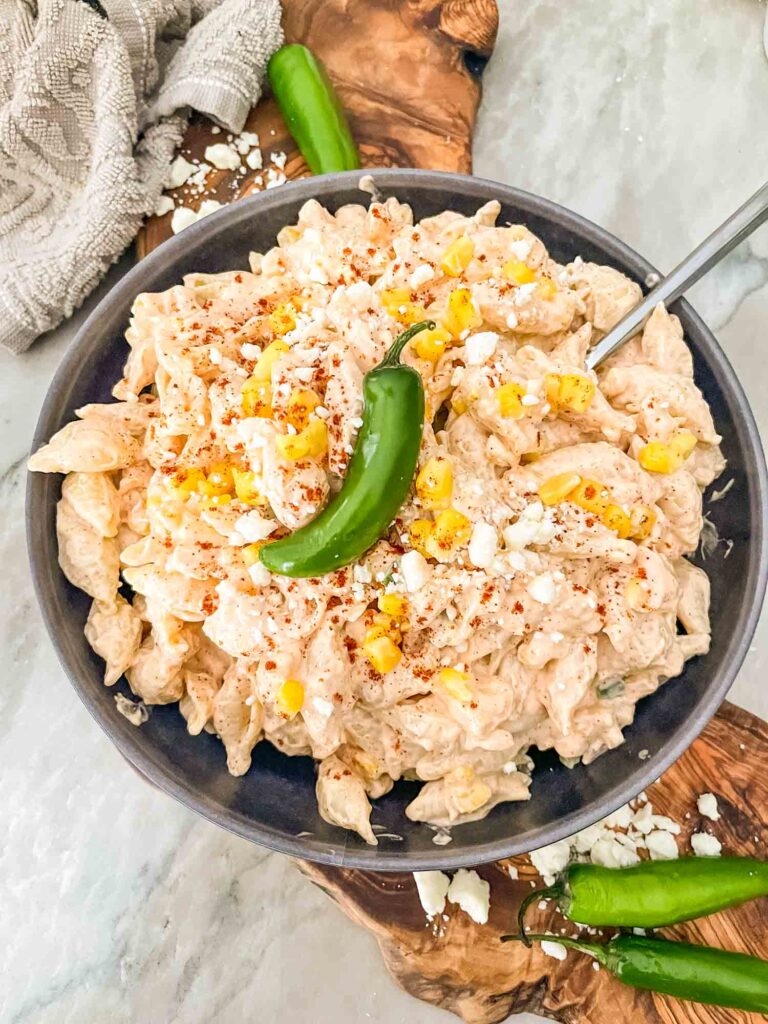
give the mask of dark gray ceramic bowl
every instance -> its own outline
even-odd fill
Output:
[[[485,820],[455,828],[450,846],[434,846],[429,828],[409,822],[403,811],[416,792],[416,785],[404,782],[376,803],[372,820],[403,840],[382,839],[377,849],[320,819],[316,809],[314,764],[307,758],[286,758],[265,742],[256,748],[252,770],[242,779],[227,775],[222,745],[212,736],[189,737],[176,707],[155,707],[148,723],[137,729],[115,711],[114,692],[101,684],[102,665],[82,637],[90,599],[69,585],[58,568],[54,523],[60,478],[31,473],[27,493],[27,532],[33,576],[48,630],[67,674],[89,711],[128,760],[157,786],[216,823],[248,839],[288,854],[322,862],[376,870],[413,870],[471,865],[527,851],[570,835],[618,807],[658,777],[690,745],[724,698],[743,660],[755,627],[766,582],[766,468],[755,422],[735,374],[708,328],[685,302],[675,304],[695,356],[696,379],[713,411],[734,483],[726,497],[709,508],[709,516],[721,535],[734,541],[728,558],[722,545],[706,562],[712,585],[712,648],[709,656],[691,661],[683,674],[640,703],[624,744],[587,767],[566,770],[551,753],[538,755],[530,802],[498,806]],[[77,406],[107,400],[128,351],[123,336],[131,304],[138,292],[168,289],[190,271],[215,272],[247,266],[248,251],[268,249],[281,226],[294,222],[301,204],[313,196],[331,209],[370,198],[358,190],[358,172],[308,179],[237,203],[213,215],[164,244],[122,279],[87,320],[59,369],[43,407],[34,442],[35,449],[72,418]],[[616,267],[641,283],[653,267],[601,228],[546,200],[493,182],[445,173],[391,170],[373,174],[382,192],[410,203],[417,219],[449,208],[469,214],[492,197],[502,202],[501,222],[523,222],[541,237],[555,258],[565,262],[577,255]]]

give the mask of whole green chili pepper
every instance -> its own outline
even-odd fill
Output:
[[[631,935],[617,935],[604,945],[561,936],[529,935],[531,940],[554,942],[589,954],[625,984],[696,1002],[764,1013],[768,1012],[768,962],[751,956],[693,944]],[[501,936],[502,941],[519,940],[519,935]]]
[[[306,47],[298,44],[288,44],[275,52],[268,63],[267,74],[275,97],[289,129],[312,172],[318,174],[355,169],[360,167],[359,156],[342,107],[323,66]]]
[[[591,864],[571,864],[560,876],[554,885],[530,893],[522,903],[518,916],[521,938],[525,913],[531,902],[550,898],[555,899],[561,912],[572,921],[591,926],[639,927],[655,928],[701,917],[768,893],[768,863],[747,858],[689,857],[671,861],[646,861],[630,867],[613,869]]]
[[[417,463],[421,442],[425,406],[423,384],[416,370],[400,363],[400,353],[413,336],[424,329],[434,329],[434,322],[424,321],[410,327],[398,336],[382,361],[365,376],[363,388],[364,407],[363,421],[341,490],[314,520],[286,537],[262,547],[258,557],[271,572],[294,577],[316,577],[342,567],[356,560],[384,534],[405,500]]]

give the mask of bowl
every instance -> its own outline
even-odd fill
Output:
[[[716,710],[736,676],[755,628],[766,583],[766,465],[755,422],[740,384],[713,335],[686,301],[674,305],[694,354],[696,379],[713,411],[729,466],[722,480],[733,478],[735,483],[722,499],[708,507],[708,517],[723,540],[706,561],[712,585],[712,645],[709,655],[689,661],[684,673],[638,704],[635,720],[625,731],[626,742],[589,765],[568,770],[552,752],[536,754],[530,802],[501,804],[481,821],[453,828],[450,845],[435,845],[430,827],[407,820],[404,811],[418,784],[404,782],[375,804],[372,820],[391,836],[371,848],[355,835],[322,822],[316,809],[314,762],[308,758],[287,758],[266,742],[255,747],[252,770],[240,779],[227,774],[223,746],[210,735],[189,736],[176,706],[154,708],[148,722],[137,729],[115,710],[114,689],[102,686],[102,665],[82,636],[90,599],[68,583],[58,567],[54,509],[60,493],[61,477],[30,473],[27,488],[27,536],[34,583],[48,630],[69,679],[91,714],[132,765],[161,789],[210,820],[243,837],[283,853],[322,863],[380,871],[415,870],[468,866],[526,852],[572,834],[616,809],[653,781],[685,751]],[[84,323],[56,374],[45,401],[34,438],[35,449],[73,417],[77,406],[109,400],[128,350],[123,337],[132,303],[138,292],[166,290],[189,271],[214,272],[247,266],[248,251],[268,249],[281,226],[294,222],[302,203],[313,197],[330,208],[370,199],[358,189],[359,171],[302,180],[235,203],[174,236],[130,271],[111,291]],[[494,197],[502,203],[500,222],[523,222],[541,237],[555,259],[565,262],[576,256],[611,265],[641,283],[654,268],[634,251],[601,228],[550,201],[498,183],[455,174],[408,170],[375,170],[373,178],[381,192],[411,204],[417,219],[450,208],[467,214]],[[124,678],[116,689],[129,694]]]

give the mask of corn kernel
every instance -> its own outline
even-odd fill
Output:
[[[588,478],[582,478],[581,482],[569,493],[568,500],[573,502],[586,511],[601,516],[605,513],[610,504],[610,491],[599,482]]]
[[[694,434],[688,431],[681,431],[674,435],[669,442],[670,448],[684,460],[692,453],[697,443],[697,439]]]
[[[397,288],[381,292],[380,297],[382,304],[389,315],[403,324],[411,324],[427,319],[427,314],[422,306],[411,301],[410,293],[407,289]]]
[[[656,522],[656,515],[653,509],[649,505],[640,504],[633,507],[630,511],[630,518],[632,525],[632,538],[638,540],[642,540],[648,537],[651,533]]]
[[[653,441],[644,445],[638,452],[638,461],[643,468],[650,472],[666,474],[675,472],[682,466],[684,458],[665,442]]]
[[[421,501],[424,508],[436,510],[445,509],[450,506],[453,488],[453,472],[450,464],[445,458],[430,458],[418,474],[415,483],[416,492]]]
[[[625,539],[631,537],[633,532],[633,525],[630,517],[620,506],[613,504],[609,504],[602,514],[602,521],[607,528],[615,531],[620,539]]]
[[[457,415],[461,415],[467,411],[469,404],[465,397],[461,396],[455,396],[451,398],[451,410]]]
[[[223,494],[216,494],[204,499],[206,506],[211,507],[220,507],[229,504],[232,500],[232,495],[227,493]]]
[[[439,674],[439,679],[441,684],[449,696],[461,702],[466,703],[470,702],[473,698],[474,694],[470,684],[472,677],[467,673],[451,668],[443,668]]]
[[[387,636],[378,636],[364,642],[364,651],[368,659],[376,671],[383,675],[394,669],[401,659],[402,653],[392,639]]]
[[[500,385],[494,392],[494,397],[499,408],[500,413],[503,417],[515,419],[521,418],[525,412],[525,408],[522,403],[521,399],[526,394],[526,390],[522,385],[512,382]]]
[[[536,294],[538,297],[546,301],[552,301],[555,297],[557,293],[557,288],[553,280],[548,277],[541,277],[537,283]]]
[[[445,352],[451,341],[451,334],[444,328],[439,326],[432,330],[427,329],[421,332],[413,339],[412,347],[418,357],[435,363]]]
[[[296,325],[296,315],[298,311],[292,300],[277,306],[273,312],[269,315],[269,320],[275,332],[279,335],[285,334],[295,329]]]
[[[581,374],[563,374],[560,379],[559,400],[560,406],[574,412],[581,413],[585,412],[590,405],[595,395],[595,383],[588,377]]]
[[[447,556],[451,556],[460,547],[466,544],[470,538],[472,527],[470,520],[460,512],[452,507],[440,512],[435,521],[433,529],[427,538],[425,544],[430,554],[439,560],[443,560]]]
[[[409,539],[412,547],[425,557],[429,557],[429,552],[427,549],[427,542],[433,531],[434,527],[434,523],[428,520],[420,519],[413,522],[409,528]]]
[[[259,550],[267,543],[266,539],[262,541],[257,541],[240,548],[241,554],[246,567],[250,567],[259,561]]]
[[[490,787],[485,781],[477,780],[464,789],[454,794],[454,803],[458,811],[463,814],[468,814],[474,812],[486,804],[493,794]]]
[[[218,463],[211,466],[207,473],[207,478],[204,484],[201,482],[198,486],[198,490],[209,496],[231,494],[234,488],[234,480],[231,467],[223,463]]]
[[[482,319],[473,302],[471,291],[467,288],[459,288],[453,290],[449,296],[447,310],[443,320],[443,325],[453,337],[459,339],[464,332],[473,329],[482,323]]]
[[[192,468],[187,470],[183,469],[177,470],[170,476],[168,481],[170,489],[179,497],[182,499],[186,498],[198,489],[198,485],[206,479],[201,469]]]
[[[509,260],[503,265],[502,270],[503,275],[508,279],[513,281],[520,285],[524,284],[533,283],[536,279],[535,273],[525,262],[517,260]]]
[[[287,679],[282,685],[279,690],[276,699],[277,710],[283,715],[292,718],[301,710],[304,702],[304,686],[298,680],[292,679]]]
[[[242,408],[245,415],[249,417],[272,418],[272,392],[269,383],[252,376],[245,381],[242,388]]]
[[[302,431],[308,424],[311,413],[321,404],[321,400],[317,393],[310,389],[295,389],[291,393],[286,404],[286,418],[288,423],[295,427],[297,431]]]
[[[261,506],[267,503],[266,498],[260,493],[255,485],[255,475],[252,471],[233,468],[232,470],[235,494],[238,499],[246,504],[254,506]]]
[[[459,277],[469,264],[474,254],[475,245],[472,239],[465,235],[454,240],[448,247],[443,255],[440,265],[445,274],[452,277]]]
[[[328,444],[327,428],[324,420],[312,419],[305,429],[294,435],[290,434],[280,435],[276,438],[276,447],[283,458],[293,461],[305,458],[320,458],[327,452]]]
[[[587,410],[593,399],[595,392],[595,386],[591,379],[581,374],[546,374],[545,379],[545,389],[547,400],[554,409],[566,409],[570,411],[581,413]]]
[[[538,494],[544,504],[550,506],[557,504],[566,499],[569,495],[581,482],[581,476],[574,472],[565,472],[548,478],[539,485]]]
[[[642,581],[636,577],[629,580],[624,589],[624,599],[627,606],[634,611],[638,611],[647,610],[647,604],[648,592]]]
[[[269,382],[271,379],[272,365],[284,354],[289,351],[289,347],[287,343],[281,339],[276,339],[264,348],[255,365],[251,378],[260,381]]]
[[[396,619],[401,619],[407,616],[409,609],[409,603],[407,597],[401,594],[395,593],[388,593],[380,595],[377,602],[380,611]]]

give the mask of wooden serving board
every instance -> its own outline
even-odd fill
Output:
[[[527,857],[479,867],[492,888],[489,924],[481,927],[450,903],[447,907],[448,920],[428,928],[411,874],[379,874],[301,863],[300,868],[335,900],[344,913],[376,934],[386,965],[397,982],[412,995],[449,1011],[471,1024],[494,1024],[525,1010],[571,1024],[750,1024],[766,1018],[734,1011],[697,1006],[627,989],[604,971],[594,972],[590,958],[573,953],[563,963],[515,944],[501,945],[499,935],[513,929],[517,906],[537,877]],[[470,172],[472,131],[480,98],[480,73],[494,45],[498,15],[495,0],[284,0],[286,40],[303,42],[323,59],[344,103],[365,166],[404,166]],[[691,749],[647,792],[655,810],[681,822],[684,842],[703,825],[695,800],[704,789],[716,793],[722,817],[714,829],[728,853],[761,856],[768,836],[768,725],[727,702]],[[768,900],[667,931],[671,935],[768,956]],[[286,153],[285,175],[292,180],[309,174],[272,99],[266,99],[251,112],[245,129],[259,134],[266,167],[272,153]],[[214,170],[201,197],[177,196],[183,205],[196,206],[207,197],[229,202],[263,188],[263,178],[256,170],[243,175]],[[208,120],[197,116],[190,125],[181,149],[185,156],[202,160],[206,146],[223,139]],[[149,220],[136,245],[141,258],[171,235],[170,214]],[[530,923],[557,932],[564,922],[558,915],[533,910]],[[506,869],[513,862],[520,876],[513,882]]]
[[[391,976],[410,994],[451,1012],[470,1024],[498,1024],[512,1014],[528,1011],[569,1024],[757,1024],[764,1016],[688,1003],[627,988],[603,970],[594,971],[590,957],[571,951],[563,962],[515,943],[501,944],[499,935],[515,931],[515,919],[520,902],[531,890],[531,880],[543,885],[526,856],[477,868],[492,888],[489,924],[480,927],[454,905],[446,904],[447,921],[428,927],[411,874],[372,873],[301,863],[302,871],[325,890],[351,919],[373,931]],[[687,849],[691,833],[710,830],[722,841],[724,854],[765,857],[768,840],[768,724],[727,701],[686,754],[647,792],[655,811],[681,823],[680,848]],[[714,916],[663,930],[663,935],[768,957],[768,902],[765,898]],[[557,932],[568,923],[552,909],[539,911],[532,907],[527,921],[537,930]],[[703,790],[716,794],[721,819],[715,823],[700,816],[695,802]],[[518,868],[518,879],[513,881],[506,868],[512,863]]]
[[[364,167],[399,166],[470,173],[472,168],[472,136],[480,94],[480,75],[493,49],[498,25],[496,0],[283,0],[285,41],[305,43],[323,60],[347,112]],[[259,134],[265,169],[273,153],[286,154],[284,173],[291,181],[311,174],[290,136],[274,101],[268,97],[251,111],[245,130]],[[189,197],[182,188],[171,193],[180,205],[197,208],[205,198],[226,203],[264,189],[263,173],[251,169],[244,173],[215,170],[210,173],[204,196]],[[202,161],[206,147],[225,138],[227,133],[212,133],[213,123],[199,115],[191,122],[180,150],[187,159]],[[171,236],[171,213],[149,219],[136,241],[139,259]]]

